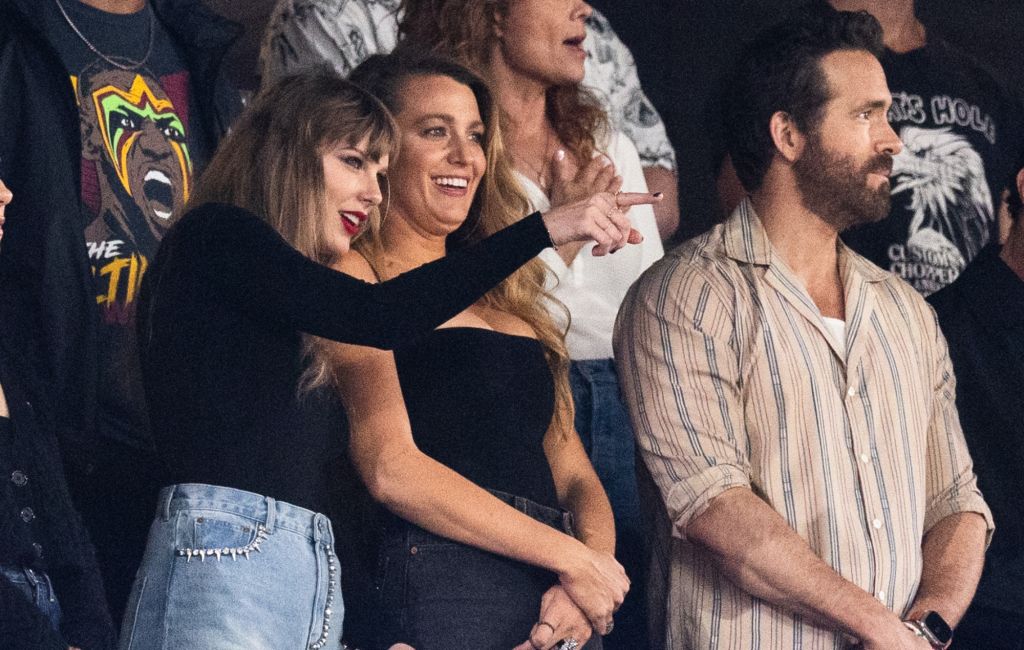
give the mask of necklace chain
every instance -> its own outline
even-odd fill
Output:
[[[522,163],[536,176],[538,185],[544,194],[549,194],[548,181],[546,177],[550,161],[550,152],[552,137],[551,129],[547,130],[544,148],[542,155],[542,161],[540,169],[529,160],[520,154],[514,154],[512,155]]]
[[[73,31],[92,52],[114,67],[127,71],[136,70],[147,62],[152,53],[155,39],[155,17],[151,7],[149,11],[149,41],[147,50],[142,59],[134,61],[126,57],[119,57],[128,63],[123,63],[112,58],[101,51],[86,37],[70,17],[60,0],[54,0],[61,14],[66,22]]]

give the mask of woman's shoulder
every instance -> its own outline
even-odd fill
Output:
[[[352,249],[337,261],[331,265],[334,270],[339,271],[357,279],[372,283],[379,283],[381,280],[366,256],[360,251],[356,249]]]
[[[248,210],[232,204],[215,202],[210,202],[191,207],[176,223],[173,228],[178,231],[192,231],[218,227],[227,223],[259,223],[270,226],[253,213]]]
[[[190,245],[200,247],[205,251],[214,247],[223,252],[232,248],[236,249],[241,247],[258,249],[261,242],[281,240],[281,237],[273,227],[263,219],[250,211],[235,205],[224,203],[205,203],[191,208],[173,225],[164,238],[164,245],[172,246],[180,251]]]

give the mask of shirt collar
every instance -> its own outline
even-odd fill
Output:
[[[728,256],[743,263],[765,266],[771,266],[774,250],[766,232],[749,198],[744,198],[724,224],[723,236],[725,251]],[[853,252],[839,239],[838,243],[839,263],[846,273],[855,273],[867,282],[880,282],[890,277],[891,273],[880,268]]]

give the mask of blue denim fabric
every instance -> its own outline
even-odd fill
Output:
[[[648,648],[646,630],[645,579],[647,567],[636,475],[636,451],[634,435],[627,409],[621,398],[617,373],[612,359],[571,361],[569,378],[575,406],[575,426],[612,506],[616,528],[616,557],[624,567],[632,582],[631,589],[615,618],[614,632],[605,638],[605,650]]]
[[[8,581],[25,594],[26,598],[36,606],[50,622],[55,631],[60,631],[62,618],[60,605],[49,578],[45,573],[41,573],[27,567],[7,565],[0,565],[0,572]]]
[[[467,648],[511,648],[527,640],[538,619],[542,595],[557,582],[557,576],[549,571],[500,556],[438,536],[410,523],[394,518],[388,524],[380,556],[377,587],[381,603],[381,621],[377,648],[386,648],[397,642],[404,642],[419,650],[447,650]],[[517,496],[491,490],[493,494],[518,510],[554,528],[573,535],[571,515]],[[601,650],[601,638],[595,634],[583,650]]]
[[[143,561],[135,580],[122,628],[120,650],[264,650],[340,648],[343,608],[338,563],[334,553],[334,537],[327,517],[274,499],[235,489],[199,484],[179,484],[162,490]]]

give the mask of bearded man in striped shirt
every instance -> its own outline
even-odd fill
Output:
[[[726,222],[679,247],[645,273],[628,294],[618,317],[615,345],[620,377],[645,463],[661,497],[661,571],[650,580],[659,593],[652,627],[658,646],[672,649],[819,650],[858,647],[868,650],[943,649],[973,596],[993,524],[977,485],[955,407],[955,383],[944,339],[931,309],[909,285],[849,250],[838,237],[849,226],[885,218],[890,209],[890,170],[902,143],[886,121],[891,98],[878,57],[882,51],[881,28],[871,15],[818,7],[802,9],[758,38],[744,52],[725,104],[730,156],[749,195]]]

